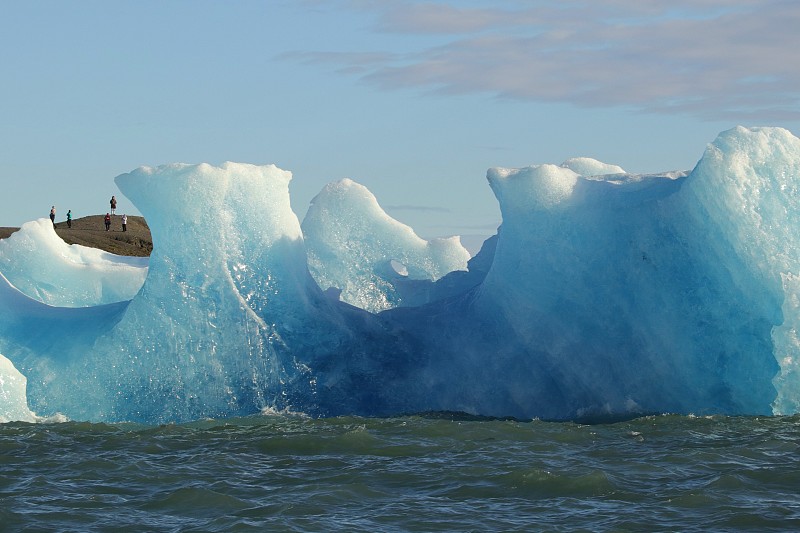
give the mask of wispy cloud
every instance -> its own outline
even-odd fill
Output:
[[[413,211],[420,212],[443,213],[450,213],[451,210],[443,207],[427,206],[416,205],[402,204],[397,205],[388,205],[383,207],[389,211]]]
[[[516,100],[569,103],[589,107],[619,106],[652,112],[689,114],[708,119],[788,120],[800,117],[800,3],[793,0],[676,0],[668,3],[651,0],[610,0],[598,3],[586,0],[558,0],[489,2],[444,0],[400,5],[396,2],[349,2],[347,6],[369,12],[374,20],[368,46],[377,48],[355,54],[304,52],[295,58],[332,65],[384,90],[416,88],[443,94],[483,93]],[[408,49],[398,49],[397,34],[405,36]],[[386,47],[379,52],[382,35],[386,38]]]
[[[523,25],[535,25],[541,21],[541,16],[528,11],[513,11],[494,8],[463,8],[463,1],[457,8],[454,4],[442,3],[432,3],[408,4],[404,6],[394,5],[380,15],[377,28],[385,32],[431,34],[453,34],[491,31],[499,27],[511,27]]]

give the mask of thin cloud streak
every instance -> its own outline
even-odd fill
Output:
[[[402,7],[395,6],[381,15],[377,24],[378,29],[385,32],[421,34],[448,34],[471,33],[503,27],[538,24],[542,22],[542,16],[529,12],[520,12],[491,8],[467,9],[444,3],[428,3],[407,5]]]
[[[452,211],[450,209],[442,207],[427,206],[413,205],[404,204],[402,205],[390,205],[384,206],[385,210],[398,211],[413,211],[420,212],[443,213],[449,213]]]
[[[533,9],[528,2],[506,2],[510,8],[477,7],[464,9],[453,2],[427,2],[398,8],[394,2],[359,3],[360,9],[374,11],[374,31],[439,37],[442,43],[411,52],[403,50],[349,54],[305,52],[295,58],[332,65],[384,90],[419,89],[441,94],[488,94],[512,100],[567,103],[588,107],[622,107],[656,113],[682,113],[709,120],[757,119],[766,121],[800,119],[800,31],[800,3],[782,0],[707,0],[664,3],[621,1],[598,2],[549,0],[538,2]]]

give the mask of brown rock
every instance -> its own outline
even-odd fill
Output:
[[[143,217],[129,215],[127,221],[127,231],[123,232],[121,222],[122,215],[118,214],[111,217],[111,226],[109,231],[105,231],[104,214],[80,218],[72,220],[72,227],[68,228],[65,220],[56,221],[56,232],[67,244],[79,244],[84,246],[96,248],[119,255],[134,256],[149,256],[153,248],[152,240],[149,228]],[[0,230],[0,238],[6,238],[19,229],[3,227]]]

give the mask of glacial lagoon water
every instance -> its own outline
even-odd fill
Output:
[[[482,419],[450,413],[390,418],[343,417],[316,419],[292,415],[265,414],[241,418],[155,426],[85,423],[10,423],[0,425],[0,530],[5,531],[446,531],[788,531],[800,529],[800,417],[706,417],[661,415],[603,424]]]

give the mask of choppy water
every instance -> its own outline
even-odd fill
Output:
[[[301,417],[269,415],[243,419],[154,427],[74,423],[0,425],[0,530],[34,530],[107,531],[120,529],[146,531],[577,531],[647,531],[800,530],[800,417],[754,418],[659,416],[599,425],[419,417],[384,419],[341,418],[316,420]]]

